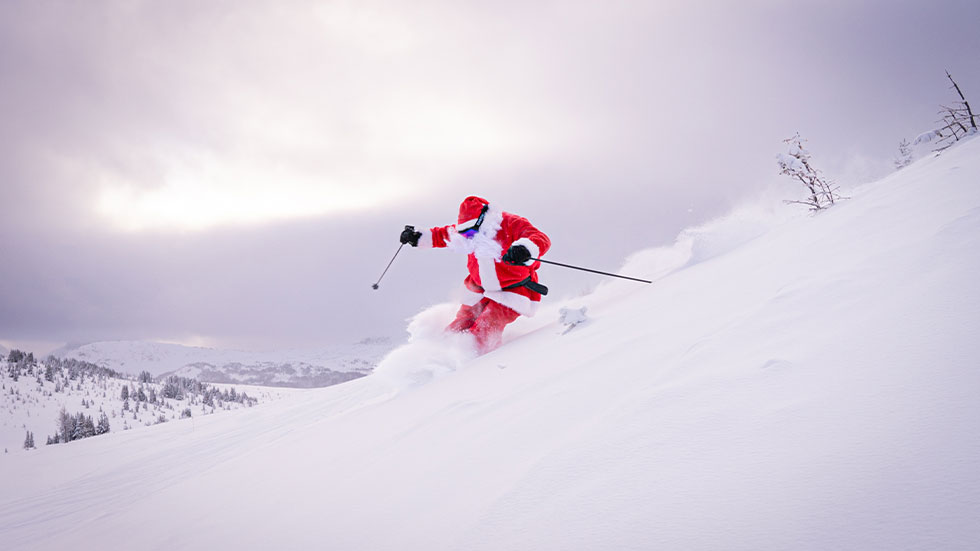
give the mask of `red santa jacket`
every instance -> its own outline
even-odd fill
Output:
[[[535,259],[547,252],[551,245],[549,238],[523,217],[497,210],[492,205],[488,205],[484,220],[475,236],[468,238],[457,232],[457,225],[436,227],[424,232],[419,241],[419,247],[445,247],[468,255],[468,275],[464,281],[465,290],[464,304],[473,305],[485,297],[504,305],[524,315],[533,316],[541,300],[540,294],[518,284],[528,279],[534,282],[538,281],[536,272],[541,263],[533,260],[529,265],[516,265],[500,262],[502,255],[513,245],[524,245]]]

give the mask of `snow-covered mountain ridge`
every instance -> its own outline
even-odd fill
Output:
[[[127,549],[133,542],[117,536],[137,528],[150,549],[248,548],[385,550],[626,549],[743,550],[776,549],[971,550],[979,547],[980,465],[980,369],[980,287],[975,282],[980,265],[980,140],[975,139],[848,193],[852,198],[819,215],[761,215],[752,208],[682,234],[675,245],[636,253],[621,272],[656,280],[653,286],[611,281],[587,296],[564,300],[551,297],[537,317],[509,327],[503,348],[474,359],[457,340],[437,333],[454,305],[437,306],[415,318],[411,342],[388,355],[372,375],[342,385],[306,391],[300,399],[199,419],[193,432],[176,422],[0,458],[0,539],[8,549],[96,548]],[[587,321],[567,332],[557,321],[559,308],[587,308]]]
[[[349,346],[336,346],[315,350],[256,352],[184,346],[176,344],[139,341],[106,341],[66,347],[53,352],[54,356],[76,358],[119,371],[135,374],[146,371],[157,377],[173,374],[197,379],[203,382],[310,388],[328,386],[368,374],[381,358],[396,345],[392,340],[383,338],[363,340]]]

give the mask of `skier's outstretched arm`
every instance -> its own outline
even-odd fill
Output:
[[[456,231],[454,225],[439,227],[434,227],[428,230],[417,231],[412,227],[407,227],[402,233],[399,241],[403,244],[409,244],[414,247],[433,248],[440,248],[448,246],[451,233]]]

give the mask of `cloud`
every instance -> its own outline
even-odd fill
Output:
[[[457,167],[544,155],[561,137],[547,134],[548,124],[527,127],[527,116],[512,105],[496,106],[492,90],[479,87],[481,67],[470,67],[463,53],[444,49],[460,35],[431,32],[438,21],[421,21],[388,5],[355,9],[348,5],[285,4],[197,4],[111,3],[88,6],[26,6],[10,23],[8,70],[12,81],[23,83],[12,102],[28,105],[44,117],[24,116],[11,132],[11,140],[29,140],[27,147],[44,152],[43,164],[63,169],[21,186],[50,186],[78,196],[74,212],[127,229],[148,228],[201,229],[231,223],[263,222],[366,208],[430,181],[443,179]],[[19,18],[37,24],[14,27]]]

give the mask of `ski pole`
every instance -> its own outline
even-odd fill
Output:
[[[403,242],[396,251],[395,255],[394,255],[381,275],[376,283],[372,284],[372,288],[378,291],[380,282],[383,278],[394,261],[404,246]],[[410,229],[414,231],[414,226],[406,226],[406,229]]]
[[[394,261],[400,251],[405,244],[401,244],[383,272],[376,283],[372,284],[372,288],[378,291],[380,282],[383,278]]]
[[[626,276],[600,271],[551,261],[538,258],[532,258],[531,260],[539,261],[540,262],[564,267],[603,275],[613,277],[635,281],[651,284],[652,281]]]

